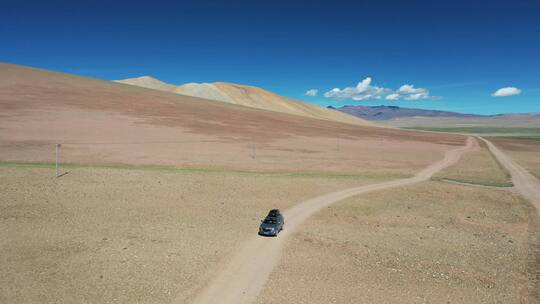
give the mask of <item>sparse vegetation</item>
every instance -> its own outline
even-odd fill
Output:
[[[488,139],[507,153],[518,163],[529,171],[533,175],[540,179],[540,138],[506,137],[491,137]]]
[[[257,303],[265,304],[282,303],[402,303],[521,303],[530,293],[530,301],[535,302],[535,284],[540,265],[535,260],[535,248],[538,244],[538,225],[533,207],[518,196],[504,190],[475,188],[444,183],[426,182],[421,184],[366,194],[348,199],[329,208],[313,217],[287,242],[281,263],[272,274]]]
[[[484,181],[465,179],[461,179],[443,178],[435,177],[431,180],[438,181],[453,182],[461,184],[467,184],[484,186],[493,187],[513,187],[513,183],[509,182],[500,182],[488,181]]]
[[[443,180],[479,185],[499,187],[509,187],[513,186],[510,180],[510,176],[506,170],[502,167],[490,152],[485,143],[481,141],[477,141],[478,145],[477,149],[462,156],[462,157],[458,163],[440,172],[433,177],[434,180]]]
[[[377,182],[380,178],[356,176],[325,177],[319,176],[194,170],[157,167],[99,167],[70,165],[66,168],[69,174],[61,178],[54,178],[54,166],[47,164],[4,164],[0,165],[0,226],[2,230],[2,245],[0,249],[0,303],[82,302],[103,303],[113,302],[126,303],[141,302],[168,303],[177,298],[183,303],[206,282],[221,262],[229,256],[248,237],[257,232],[260,217],[273,208],[285,209],[298,202],[321,194],[368,183]]]
[[[496,302],[512,303],[526,298],[527,284],[535,283],[524,274],[538,272],[538,263],[526,261],[533,255],[528,250],[539,241],[531,207],[509,190],[475,188],[431,181],[409,188],[394,188],[424,179],[444,165],[452,163],[472,145],[463,146],[467,136],[372,126],[368,123],[346,124],[331,110],[301,116],[271,111],[273,105],[259,109],[210,100],[0,63],[0,114],[0,227],[3,236],[0,248],[0,303],[188,303],[208,288],[212,296],[235,303],[236,295],[255,298],[260,290],[254,282],[264,282],[281,253],[284,239],[264,240],[256,237],[260,219],[269,209],[282,208],[291,220],[280,237],[292,237],[283,267],[273,274],[274,278],[285,271],[287,279],[270,281],[269,288],[286,292],[261,296],[262,303],[420,302],[461,301],[467,303]],[[503,187],[510,186],[508,176],[483,145],[434,178],[442,180]],[[532,138],[540,133],[536,125],[456,128],[454,124],[447,128],[423,128],[437,131],[516,135]],[[498,143],[515,152],[516,159],[538,173],[538,146],[509,141]],[[54,178],[54,146],[60,142],[63,177]],[[225,274],[217,287],[226,294],[212,292],[212,278]],[[324,209],[312,223],[329,225],[303,226],[304,220]],[[346,197],[365,191],[374,192],[338,203]],[[248,94],[262,93],[257,89],[245,90]],[[235,272],[233,280],[222,268]],[[264,99],[279,103],[281,97]]]
[[[362,180],[369,179],[376,180],[406,178],[411,175],[400,173],[392,173],[372,171],[362,175],[358,174],[342,174],[330,172],[298,172],[276,171],[237,170],[230,170],[215,168],[198,168],[166,166],[140,165],[129,165],[121,164],[109,165],[105,164],[99,165],[89,165],[69,163],[65,164],[61,164],[62,171],[68,172],[75,169],[105,169],[154,171],[184,173],[217,174],[233,174],[257,176],[292,177],[305,177],[337,179],[355,179]],[[0,167],[13,168],[54,168],[55,164],[51,163],[35,162],[6,162],[0,161]]]

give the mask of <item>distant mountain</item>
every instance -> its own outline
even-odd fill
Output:
[[[501,117],[519,119],[530,119],[534,118],[536,119],[540,119],[540,112],[532,112],[528,113],[510,114],[500,114],[490,116],[492,117]]]
[[[330,106],[326,108],[332,109],[358,117],[367,120],[388,120],[407,117],[444,117],[463,118],[488,117],[483,115],[467,114],[447,111],[431,110],[411,108],[404,108],[396,106],[386,106],[382,105],[378,106],[357,106],[347,105],[342,107],[337,108]]]
[[[208,83],[189,83],[177,86],[172,84],[169,84],[148,76],[118,80],[114,82],[137,86],[184,95],[196,97],[233,104],[272,111],[326,120],[358,125],[371,125],[371,123],[357,117],[340,112],[331,110],[315,105],[284,97],[257,87],[222,82]]]

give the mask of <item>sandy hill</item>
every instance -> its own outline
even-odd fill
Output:
[[[190,96],[225,102],[260,109],[314,118],[341,122],[359,125],[369,125],[370,123],[366,121],[341,112],[323,108],[318,106],[281,96],[257,87],[228,83],[223,82],[209,83],[190,83],[177,86],[165,83],[151,77],[145,76],[146,77],[132,78],[116,81],[116,82],[138,86]]]
[[[249,170],[338,172],[343,173],[376,170],[390,173],[407,172],[420,168],[428,162],[439,158],[449,145],[463,144],[463,137],[367,126],[362,126],[270,111],[150,89],[9,64],[0,64],[0,161],[29,161],[54,162],[54,143],[62,143],[62,158],[64,162],[85,163],[141,164],[244,169]],[[247,90],[228,85],[215,84],[229,96],[245,94],[262,103],[274,95],[263,96],[264,91],[255,89]]]
[[[234,104],[235,100],[225,92],[213,84],[205,83],[188,83],[176,87],[173,91],[176,93],[184,95],[198,97],[213,100],[225,102]]]
[[[130,78],[116,81],[116,82],[121,83],[134,85],[142,87],[147,88],[158,90],[172,92],[176,89],[176,86],[169,84],[166,83],[152,77],[148,76],[140,76],[142,77]]]

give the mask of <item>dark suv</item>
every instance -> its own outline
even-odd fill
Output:
[[[272,209],[261,223],[259,230],[259,235],[270,236],[277,236],[280,231],[283,230],[284,220],[283,216],[278,209]]]

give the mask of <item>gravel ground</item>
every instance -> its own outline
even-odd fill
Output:
[[[475,150],[464,155],[460,161],[460,162],[438,173],[434,178],[448,179],[461,182],[466,182],[485,185],[502,186],[511,186],[510,177],[509,175],[501,166],[491,154],[484,142],[478,140],[477,147]]]
[[[292,175],[158,170],[139,170],[104,168],[70,168],[68,174],[58,179],[53,178],[54,168],[0,166],[0,252],[0,303],[167,303],[175,299],[190,299],[216,270],[249,235],[257,233],[259,221],[270,208],[286,208],[299,201],[324,193],[377,181],[369,178],[353,177],[297,176]]]
[[[265,289],[256,303],[506,303],[537,303],[538,255],[538,225],[533,207],[510,191],[486,189],[434,182],[425,183],[384,192],[371,193],[352,198],[328,208],[310,220],[287,242],[280,266],[272,273]]]
[[[488,139],[501,149],[532,174],[540,179],[540,138],[512,138],[490,137]]]

